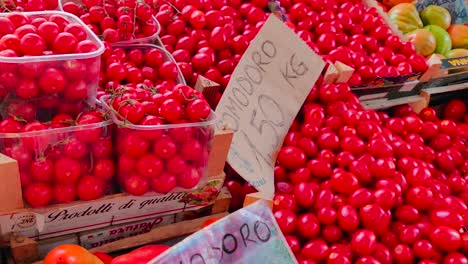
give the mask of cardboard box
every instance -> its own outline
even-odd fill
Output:
[[[20,179],[18,166],[17,161],[7,156],[0,153],[0,211],[4,211],[13,210],[24,208],[24,204],[22,198],[22,192]]]

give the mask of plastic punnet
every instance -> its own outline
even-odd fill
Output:
[[[92,200],[97,199],[111,192],[115,174],[115,167],[112,137],[113,123],[111,119],[100,122],[83,125],[79,125],[20,133],[0,133],[0,152],[17,160],[20,171],[21,183],[23,191],[23,196],[31,207],[41,207],[50,204],[71,202],[77,200]],[[88,114],[94,114],[92,109]],[[35,198],[41,196],[40,200]]]
[[[86,105],[94,106],[99,83],[100,67],[100,56],[104,51],[104,45],[92,31],[74,15],[59,11],[42,11],[40,12],[28,12],[22,13],[30,19],[41,18],[48,20],[57,17],[71,23],[81,26],[86,31],[86,39],[94,43],[97,49],[91,52],[83,53],[57,54],[33,56],[9,57],[0,56],[0,78],[2,82],[0,86],[0,113],[2,117],[13,116],[30,121],[37,119],[45,122],[56,113],[66,113],[75,117]],[[22,116],[17,116],[17,106],[26,105],[32,108],[34,115]],[[0,13],[0,17],[7,17],[13,13]]]
[[[165,193],[184,190],[195,189],[207,182],[207,164],[215,129],[217,119],[213,111],[206,121],[193,123],[171,124],[149,126],[135,125],[123,120],[116,111],[110,110],[113,122],[117,125],[115,141],[117,145],[116,153],[118,161],[117,175],[119,183],[126,192],[135,195],[141,195],[148,192]],[[100,99],[110,109],[107,103],[111,97],[107,96]],[[140,188],[133,188],[134,182],[138,182]]]

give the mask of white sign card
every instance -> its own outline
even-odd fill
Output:
[[[319,77],[325,66],[325,62],[316,54],[290,29],[274,15],[270,16],[248,48],[233,73],[230,81],[216,109],[216,114],[222,121],[220,125],[234,130],[234,136],[227,160],[230,165],[245,179],[259,191],[272,198],[274,191],[273,169],[277,154],[287,132],[309,92]]]
[[[297,262],[274,218],[273,214],[265,201],[260,200],[252,204],[239,210],[219,220],[205,228],[193,234],[169,249],[156,258],[149,262],[149,264],[214,264],[257,263],[280,264],[296,264]]]

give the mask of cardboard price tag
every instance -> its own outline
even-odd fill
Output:
[[[271,210],[263,200],[260,200],[255,203],[223,218],[185,239],[171,248],[161,255],[148,263],[150,264],[207,264],[240,263],[296,264],[297,262],[275,220]]]
[[[225,91],[216,109],[216,114],[222,121],[219,126],[226,126],[234,131],[234,135],[227,161],[238,173],[258,190],[272,197],[274,192],[273,170],[277,152],[280,147],[289,128],[308,94],[324,68],[325,62],[316,54],[292,31],[278,19],[273,14],[268,19],[248,48],[237,66]]]

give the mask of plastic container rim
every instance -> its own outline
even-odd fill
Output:
[[[110,117],[109,119],[98,123],[71,126],[67,127],[59,128],[54,128],[42,130],[26,132],[4,133],[0,133],[0,139],[7,138],[14,138],[29,137],[42,136],[42,134],[54,134],[74,132],[80,130],[85,130],[98,128],[108,126],[114,123]],[[102,101],[95,99],[96,103],[99,108],[105,113],[106,113],[108,107]]]
[[[100,98],[101,102],[104,106],[110,110],[111,114],[111,118],[115,124],[120,127],[132,129],[137,130],[150,130],[171,129],[191,127],[199,127],[214,126],[219,120],[215,112],[211,110],[208,120],[200,122],[191,123],[171,124],[155,125],[151,126],[137,125],[127,122],[119,120],[116,115],[114,110],[108,105],[106,101],[111,96],[107,95]]]
[[[98,46],[98,50],[92,52],[86,53],[58,54],[50,55],[33,56],[13,57],[0,57],[0,63],[21,63],[38,62],[42,62],[68,60],[75,60],[92,58],[100,56],[105,50],[104,45],[100,39],[77,17],[73,14],[62,11],[48,10],[50,11],[24,12],[20,12],[28,17],[31,16],[59,15],[70,18],[75,21],[69,21],[71,22],[80,24],[84,28],[88,35],[89,39],[96,43]],[[0,17],[6,17],[12,13],[0,13]]]
[[[153,14],[152,17],[152,18],[154,22],[155,22],[157,26],[157,30],[156,31],[153,35],[142,38],[131,40],[127,40],[115,42],[115,43],[128,44],[140,44],[135,42],[143,40],[151,39],[155,38],[153,39],[155,40],[157,36],[158,38],[161,31],[161,26],[159,22]],[[63,2],[76,2],[72,0],[67,1],[61,0],[59,0],[58,3],[58,7],[60,11],[67,13],[63,8]],[[81,0],[77,0],[82,3],[82,2]]]
[[[74,132],[79,131],[91,129],[99,128],[111,125],[113,123],[111,118],[102,122],[82,125],[77,125],[68,127],[58,128],[54,128],[42,130],[27,132],[5,133],[0,133],[0,139],[9,138],[14,138],[31,137],[42,136],[46,134],[54,134]]]

